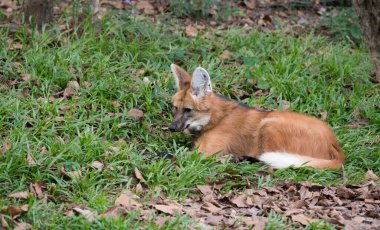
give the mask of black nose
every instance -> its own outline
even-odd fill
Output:
[[[172,131],[177,131],[177,127],[175,123],[174,125],[173,123],[169,126],[169,130]]]

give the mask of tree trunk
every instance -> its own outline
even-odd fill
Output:
[[[35,24],[39,27],[37,28],[42,28],[43,24],[52,22],[53,18],[53,9],[55,1],[56,0],[25,0],[24,7],[25,18],[26,22],[30,23]]]
[[[360,22],[364,36],[366,46],[369,52],[372,59],[375,70],[376,77],[378,82],[380,82],[380,0],[353,0],[353,3],[355,10],[359,16]]]

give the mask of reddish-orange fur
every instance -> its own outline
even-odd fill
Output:
[[[178,66],[175,66],[177,76],[179,90],[172,98],[173,105],[179,109],[187,107],[192,108],[192,116],[204,117],[209,116],[211,121],[199,132],[192,134],[194,141],[194,145],[207,156],[218,152],[218,155],[232,154],[236,156],[246,156],[258,158],[262,154],[268,152],[286,152],[303,156],[311,159],[305,165],[317,168],[337,168],[341,167],[344,160],[344,155],[331,129],[322,121],[313,117],[293,112],[261,112],[241,105],[234,101],[231,101],[221,97],[214,93],[209,93],[206,97],[196,101],[192,95],[192,90],[190,86],[191,78],[189,74]],[[177,111],[176,116],[179,116]]]

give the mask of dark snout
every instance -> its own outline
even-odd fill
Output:
[[[170,124],[172,125],[169,126],[169,130],[173,132],[177,132],[181,131],[181,129],[177,123],[174,122]]]

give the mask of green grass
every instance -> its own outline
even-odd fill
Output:
[[[12,144],[12,148],[0,157],[0,183],[8,186],[0,185],[0,207],[25,202],[7,197],[9,193],[28,190],[29,184],[41,181],[46,184],[45,193],[54,197],[47,202],[33,198],[27,200],[30,210],[21,216],[21,220],[32,223],[34,228],[137,228],[141,226],[156,228],[154,221],[143,222],[135,215],[130,215],[125,219],[113,222],[102,219],[90,224],[82,217],[64,217],[64,211],[75,204],[82,204],[99,214],[109,208],[123,189],[134,187],[136,183],[133,177],[135,166],[141,171],[151,192],[143,195],[142,199],[146,202],[157,195],[154,189],[157,185],[169,197],[175,199],[194,195],[198,184],[226,179],[230,182],[222,190],[244,190],[247,186],[256,187],[273,184],[280,180],[310,181],[325,184],[351,184],[362,183],[367,169],[373,169],[376,174],[380,175],[380,143],[370,143],[380,136],[380,87],[371,83],[368,78],[371,68],[370,60],[363,47],[354,50],[348,43],[332,43],[323,37],[317,37],[312,34],[301,37],[286,35],[280,31],[268,32],[231,27],[227,30],[207,29],[208,37],[203,30],[197,38],[186,38],[181,29],[177,35],[170,30],[176,27],[165,24],[154,24],[124,15],[115,15],[94,28],[85,24],[83,33],[62,36],[57,29],[45,30],[42,34],[32,31],[29,35],[26,29],[21,29],[13,35],[3,28],[0,34],[0,73],[4,79],[15,80],[23,73],[31,73],[31,80],[12,86],[0,86],[0,145],[5,145],[8,139]],[[276,171],[269,182],[253,174],[268,168],[260,164],[236,163],[222,164],[214,158],[202,160],[197,153],[189,152],[190,142],[183,134],[173,134],[161,129],[169,125],[171,118],[170,96],[174,93],[173,80],[168,66],[174,62],[192,71],[197,66],[204,66],[211,75],[215,89],[229,97],[251,105],[257,104],[270,108],[278,108],[277,101],[286,100],[291,102],[291,109],[319,117],[322,110],[328,113],[327,121],[335,131],[347,157],[344,168],[337,170],[289,169]],[[80,92],[67,101],[55,95],[64,90],[68,82],[75,79],[81,83]],[[370,123],[357,129],[347,128],[354,120],[354,110],[360,108],[362,118],[370,119]],[[166,228],[184,228],[192,221],[183,216],[167,224]],[[144,111],[144,117],[140,123],[135,121],[126,114],[132,107]],[[81,170],[83,176],[74,180],[63,176],[62,167],[66,170]],[[175,161],[154,157],[154,152],[169,151],[175,154]],[[285,221],[275,215],[268,229],[275,229]],[[105,168],[102,172],[88,166],[96,160],[105,163]],[[218,57],[225,49],[233,53],[232,59],[222,60]],[[9,49],[6,40],[24,45],[21,50]],[[253,95],[258,87],[270,93],[260,96]],[[28,153],[34,157],[36,165],[29,165],[27,158]],[[82,86],[85,81],[92,83],[88,89]],[[149,84],[142,82],[144,77],[150,80]],[[69,106],[68,110],[62,112],[62,106]],[[241,91],[250,96],[240,97]],[[115,106],[114,100],[120,102],[121,106]],[[258,86],[251,85],[251,81],[256,81]],[[128,124],[123,127],[117,126],[124,122]],[[56,98],[49,102],[50,97]]]

